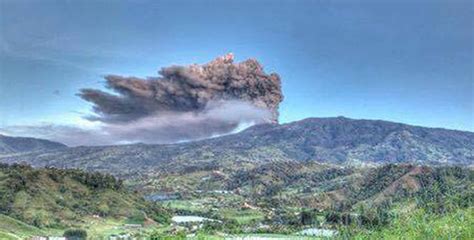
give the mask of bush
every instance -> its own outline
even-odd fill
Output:
[[[65,231],[63,235],[65,237],[69,240],[86,240],[87,238],[87,233],[85,230],[81,229],[69,229]]]
[[[182,240],[186,239],[186,235],[185,232],[179,232],[175,234],[170,234],[162,233],[155,231],[149,235],[149,239],[152,240]]]
[[[143,224],[145,222],[146,218],[146,216],[144,212],[139,211],[135,211],[128,217],[127,221],[128,223],[139,224]]]
[[[316,217],[314,211],[306,210],[304,211],[302,211],[300,217],[300,223],[303,225],[310,225],[314,223]]]

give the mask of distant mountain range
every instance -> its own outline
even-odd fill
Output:
[[[53,150],[64,149],[68,147],[65,145],[60,143],[42,139],[22,137],[13,137],[2,135],[0,133],[0,154],[8,154],[13,153],[33,151],[49,150]]]
[[[338,117],[336,118],[312,118],[281,125],[271,124],[254,126],[239,133],[206,140],[185,143],[162,145],[150,145],[144,144],[66,148],[62,145],[49,142],[54,147],[34,148],[39,151],[34,152],[0,155],[0,162],[10,163],[24,161],[35,166],[50,166],[96,170],[124,176],[138,172],[179,171],[189,168],[202,168],[220,166],[242,166],[246,163],[266,163],[274,161],[296,161],[300,162],[313,161],[342,165],[373,165],[385,163],[408,163],[434,165],[454,164],[459,165],[472,165],[474,161],[474,133],[436,128],[428,128],[377,120],[357,120]],[[33,141],[25,138],[25,142]]]

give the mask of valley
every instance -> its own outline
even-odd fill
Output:
[[[402,230],[419,237],[423,234],[468,239],[472,236],[474,185],[474,170],[453,166],[430,167],[405,164],[391,164],[375,167],[344,167],[313,162],[304,164],[287,162],[268,164],[241,169],[234,174],[225,170],[199,170],[153,177],[124,180],[123,186],[104,175],[83,173],[76,170],[42,169],[35,170],[22,165],[2,166],[1,189],[3,194],[2,203],[2,223],[0,233],[20,238],[41,235],[59,236],[67,229],[74,228],[85,229],[92,239],[119,236],[147,237],[153,239],[180,239],[186,237],[192,239],[239,239],[245,236],[300,239],[323,237],[341,238],[354,237],[365,239],[382,238],[393,235]],[[15,187],[13,193],[7,182],[18,182],[12,173],[20,171],[25,178],[28,188]],[[98,181],[112,181],[107,184],[96,184],[87,179]],[[403,221],[412,222],[417,225],[406,225]],[[29,182],[36,178],[37,185]],[[182,220],[177,220],[176,216],[182,216]],[[303,236],[306,231],[310,236]]]
[[[361,1],[307,0],[226,0],[94,0],[0,0],[0,240],[474,240],[474,0]]]
[[[428,236],[459,239],[471,239],[473,231],[474,172],[472,166],[474,139],[474,133],[426,128],[381,121],[340,118],[309,119],[282,125],[258,125],[236,134],[187,143],[160,145],[133,144],[116,146],[70,147],[0,153],[0,161],[4,163],[0,177],[2,223],[0,233],[13,239],[42,235],[60,236],[68,229],[84,229],[91,239],[117,239],[131,237],[151,239],[241,239],[245,237],[304,239],[308,238],[361,239],[377,239],[398,236],[401,230],[413,238]]]

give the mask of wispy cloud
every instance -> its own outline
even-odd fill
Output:
[[[46,123],[27,125],[19,125],[0,128],[0,133],[5,135],[20,136],[30,136],[48,139],[58,141],[70,146],[89,145],[107,145],[142,142],[145,143],[170,143],[202,139],[219,136],[239,131],[246,127],[260,123],[267,122],[271,115],[268,110],[256,107],[251,104],[239,101],[226,101],[215,104],[212,104],[203,111],[198,113],[192,112],[165,112],[140,118],[133,121],[123,123],[100,123],[83,119],[79,122],[76,121],[74,125],[63,125],[51,123]]]

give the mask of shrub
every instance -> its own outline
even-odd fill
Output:
[[[87,238],[87,233],[85,230],[81,229],[69,229],[65,231],[63,235],[65,237],[69,240],[86,240]]]

